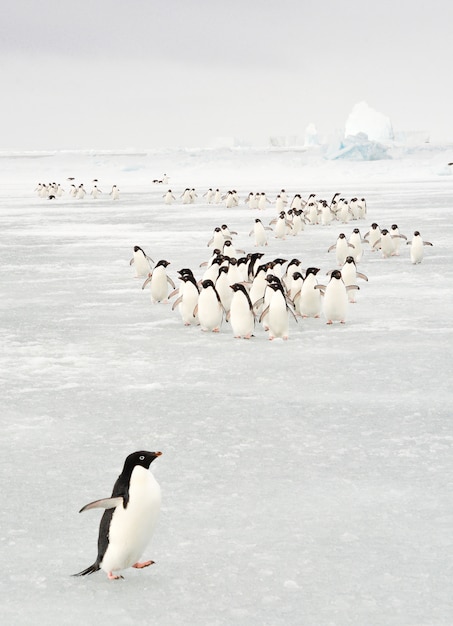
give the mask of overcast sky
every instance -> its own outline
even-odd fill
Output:
[[[266,144],[270,135],[304,136],[306,126],[313,122],[322,137],[341,130],[354,104],[362,100],[391,119],[395,130],[428,130],[433,141],[453,140],[453,62],[451,40],[453,0],[380,0],[373,4],[367,0],[185,0],[39,0],[13,0],[4,8],[0,28],[0,71],[3,77],[0,99],[0,150],[91,148],[126,148],[195,147],[208,145],[217,137],[233,137],[256,144]]]

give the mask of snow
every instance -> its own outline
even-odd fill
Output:
[[[437,174],[452,159],[450,149],[433,147],[394,154],[392,160],[365,162],[330,161],[298,150],[174,150],[136,154],[132,151],[1,155],[2,186],[0,195],[2,274],[0,373],[3,381],[1,462],[4,488],[1,511],[2,570],[2,616],[4,624],[131,624],[146,621],[167,625],[411,625],[447,626],[453,622],[451,587],[453,431],[451,416],[452,250],[452,178]],[[289,193],[331,198],[334,193],[367,198],[367,220],[307,227],[299,236],[280,241],[271,237],[265,258],[301,258],[304,266],[319,265],[322,274],[335,267],[335,257],[326,251],[342,231],[349,236],[356,225],[364,235],[373,221],[386,228],[395,222],[408,238],[416,229],[431,243],[420,266],[411,265],[405,244],[399,257],[386,258],[367,249],[358,269],[367,275],[345,325],[325,325],[325,319],[291,320],[289,341],[270,341],[258,325],[253,340],[235,340],[226,322],[218,335],[184,327],[169,303],[152,305],[129,263],[134,245],[140,245],[154,260],[169,259],[172,279],[180,267],[191,267],[200,277],[214,227],[225,223],[238,232],[233,243],[254,252],[249,235],[256,213],[242,204],[249,191],[265,191],[272,200],[283,186]],[[102,572],[83,579],[70,577],[95,560],[99,513],[77,511],[89,501],[109,495],[127,454],[138,449],[163,450],[151,469],[162,487],[163,507],[155,535],[144,557],[157,561],[150,569],[124,571],[125,580],[109,581]],[[116,183],[122,192],[116,203],[105,193],[99,200],[41,199],[33,191],[38,182],[57,181],[67,189],[69,175],[88,185],[94,177],[104,192]],[[242,203],[236,208],[203,204],[202,193],[216,187],[238,190]],[[177,202],[167,207],[162,198],[168,187],[150,182],[167,172]],[[196,204],[182,206],[180,196],[186,186],[198,189]],[[276,215],[272,204],[258,216],[267,223]]]
[[[366,134],[371,141],[386,142],[393,140],[393,131],[392,124],[389,118],[371,107],[366,102],[362,101],[354,105],[354,106],[346,121],[345,128],[345,137],[352,136],[362,133]]]

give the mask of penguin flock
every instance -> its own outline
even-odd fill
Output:
[[[111,191],[107,194],[106,194],[97,186],[98,180],[93,178],[91,190],[88,192],[83,183],[76,184],[75,179],[76,178],[70,177],[67,180],[69,184],[68,193],[70,198],[81,200],[88,196],[95,200],[101,198],[103,195],[108,196],[113,200],[119,200],[120,196],[120,191],[117,185],[112,185]],[[38,197],[53,200],[61,198],[65,194],[65,190],[60,183],[53,182],[51,183],[38,183],[34,191],[35,191]]]
[[[364,236],[356,225],[348,235],[342,231],[326,253],[335,252],[337,267],[326,272],[327,281],[318,280],[320,268],[295,257],[291,260],[283,258],[264,259],[264,252],[247,252],[235,245],[234,238],[238,233],[224,224],[215,227],[207,245],[211,250],[211,256],[202,262],[199,268],[184,268],[177,270],[178,288],[168,272],[170,261],[163,259],[156,262],[139,246],[134,246],[130,264],[135,267],[135,277],[145,279],[141,290],[148,290],[152,304],[172,302],[172,310],[179,313],[184,326],[199,326],[202,331],[218,333],[222,327],[228,324],[234,337],[248,339],[256,335],[259,328],[267,332],[269,340],[288,339],[291,320],[297,323],[304,318],[320,318],[322,313],[328,325],[338,322],[344,324],[348,316],[349,305],[356,303],[360,279],[368,283],[368,277],[356,269],[365,252],[378,253],[385,259],[400,255],[402,241],[410,246],[411,263],[418,264],[422,261],[424,246],[433,246],[422,238],[417,230],[409,242],[394,223],[389,229],[380,227],[374,221]],[[328,225],[335,221],[347,226],[350,221],[364,220],[367,215],[367,204],[365,198],[345,198],[336,192],[330,201],[316,199],[316,194],[312,193],[305,199],[298,193],[290,200],[283,188],[272,203],[264,192],[250,193],[245,200],[246,205],[258,211],[273,203],[279,213],[267,224],[257,217],[248,235],[253,238],[254,248],[266,248],[270,237],[282,240],[300,235],[307,226]],[[183,203],[193,204],[198,196],[193,188],[186,188],[180,197]],[[235,207],[240,202],[236,191],[228,191],[225,197],[234,199]],[[210,188],[204,196],[207,202],[215,192]]]

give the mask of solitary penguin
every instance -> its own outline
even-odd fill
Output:
[[[422,261],[424,254],[423,246],[433,246],[433,244],[427,241],[423,241],[419,231],[415,231],[412,240],[406,244],[411,246],[410,251],[410,256],[412,264],[418,264]]]
[[[152,565],[153,561],[140,562],[139,560],[152,537],[160,510],[161,492],[159,485],[152,474],[148,471],[151,464],[162,452],[137,451],[127,457],[122,471],[114,485],[111,497],[94,501],[84,506],[80,512],[96,508],[106,509],[100,523],[98,541],[98,554],[94,564],[74,575],[81,576],[94,573],[100,569],[106,572],[109,579],[118,579],[123,577],[114,573],[130,567],[141,569]]]

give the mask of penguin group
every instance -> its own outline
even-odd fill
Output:
[[[68,177],[67,181],[69,185],[67,193],[70,199],[74,199],[81,200],[88,196],[95,200],[107,195],[113,200],[118,200],[120,197],[120,191],[117,185],[113,185],[110,192],[106,194],[99,188],[97,179],[93,179],[90,192],[85,188],[84,183],[77,184],[74,177]],[[60,183],[53,182],[51,183],[38,183],[35,192],[37,193],[38,197],[53,200],[61,198],[65,194],[65,190]]]
[[[349,304],[356,304],[360,280],[368,282],[368,277],[357,268],[364,255],[379,251],[384,258],[400,255],[403,241],[411,245],[411,261],[418,264],[423,256],[423,247],[432,244],[422,240],[418,230],[410,242],[394,223],[389,229],[381,229],[374,221],[364,236],[356,225],[349,234],[341,233],[326,252],[335,252],[337,267],[326,271],[327,281],[320,279],[321,268],[300,259],[264,258],[264,252],[247,252],[236,245],[232,237],[239,234],[224,224],[215,227],[206,245],[211,249],[211,256],[200,264],[201,271],[185,267],[177,270],[178,287],[166,271],[171,262],[162,259],[155,263],[139,246],[135,246],[131,264],[135,265],[136,276],[145,278],[142,289],[149,287],[150,300],[154,303],[172,302],[172,310],[178,312],[185,326],[199,326],[203,331],[218,333],[227,323],[234,337],[249,339],[262,328],[271,340],[278,338],[288,339],[290,326],[305,318],[320,318],[322,313],[328,325],[347,322]],[[290,200],[284,188],[276,196],[277,215],[266,225],[260,218],[255,218],[249,236],[253,238],[254,248],[265,248],[271,237],[282,240],[302,234],[306,226],[328,225],[334,221],[344,224],[365,219],[367,215],[367,204],[364,197],[348,199],[336,192],[329,201],[316,199],[316,194],[312,193],[305,199],[298,192]],[[259,210],[259,205],[272,204],[264,192],[246,196],[245,204]],[[197,196],[193,188],[186,188],[181,197],[192,204]],[[212,203],[217,190],[210,188],[204,196],[207,203]],[[236,192],[230,191],[226,195],[239,202]]]

